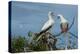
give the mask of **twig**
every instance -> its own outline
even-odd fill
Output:
[[[58,38],[50,33],[49,33],[51,38],[54,40],[54,39],[58,39],[63,40],[59,38]],[[61,33],[59,34],[57,35],[59,35],[63,34]]]
[[[77,38],[78,38],[76,35],[70,32],[68,32],[68,33]]]
[[[70,30],[74,23],[75,18],[74,16],[72,23],[68,29],[69,30]]]
[[[51,34],[49,35],[52,35],[54,37],[57,37],[61,35],[63,33],[61,32],[57,34],[53,34],[55,35]]]

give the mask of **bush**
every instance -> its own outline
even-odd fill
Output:
[[[24,37],[18,36],[20,37],[15,37],[17,38],[13,37],[11,43],[11,48],[12,52],[23,52],[24,50],[25,43],[26,41],[25,37]]]

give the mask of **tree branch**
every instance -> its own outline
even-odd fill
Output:
[[[68,33],[77,38],[78,38],[76,35],[70,32],[68,32]]]
[[[68,29],[69,30],[70,30],[74,23],[75,19],[75,18],[74,16],[72,23]]]

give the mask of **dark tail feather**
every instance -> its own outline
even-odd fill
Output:
[[[49,30],[52,26],[53,25],[50,26],[46,29],[42,31],[38,34],[36,35],[39,36]]]
[[[43,33],[45,32],[43,31],[42,31],[36,35],[39,36]]]

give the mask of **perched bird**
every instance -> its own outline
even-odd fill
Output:
[[[67,32],[68,30],[68,22],[64,17],[63,15],[59,14],[58,16],[58,20],[60,17],[60,22],[61,32]]]
[[[41,33],[44,32],[48,31],[51,27],[52,29],[52,27],[54,24],[54,20],[53,19],[54,13],[50,11],[49,10],[48,17],[49,19],[48,20],[43,26],[41,30]]]
[[[38,40],[42,37],[41,36],[40,35],[50,30],[54,24],[54,20],[53,19],[54,13],[50,11],[49,10],[48,17],[49,19],[48,20],[43,26],[40,33],[36,35],[41,37],[38,38],[37,40]]]
[[[54,20],[53,19],[54,13],[50,11],[49,10],[48,16],[49,20],[45,23],[41,30],[42,31],[47,29],[51,27],[52,27],[53,23],[54,25]]]
[[[67,33],[68,29],[68,25],[69,25],[67,20],[65,19],[63,15],[59,14],[58,17],[59,19],[60,17],[60,22],[61,32],[62,32],[64,37],[66,38],[65,41],[65,49],[68,49],[69,41],[68,31]]]

